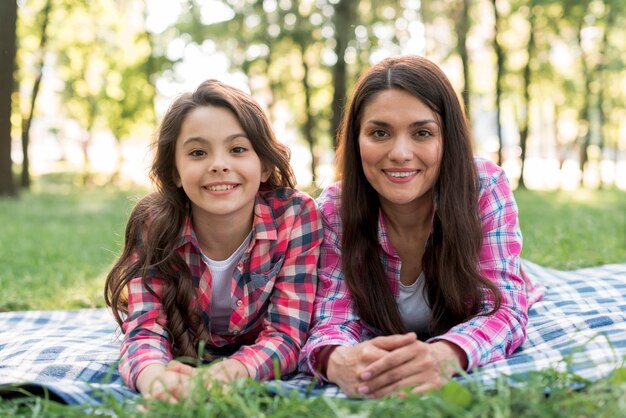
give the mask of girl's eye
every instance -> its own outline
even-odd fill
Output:
[[[192,150],[189,154],[190,156],[195,157],[200,157],[206,155],[206,154],[203,150],[195,149],[197,150]]]
[[[232,148],[231,152],[235,153],[236,154],[240,154],[245,152],[246,150],[246,148],[241,146],[236,146]]]
[[[426,130],[420,130],[418,131],[417,131],[416,135],[420,137],[425,137],[432,136],[432,133],[430,131]]]

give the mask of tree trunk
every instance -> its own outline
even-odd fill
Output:
[[[314,123],[314,118],[311,107],[311,88],[308,81],[309,73],[309,66],[306,61],[304,48],[302,46],[302,62],[304,71],[303,78],[303,84],[305,95],[305,113],[306,117],[303,135],[308,144],[311,157],[311,174],[312,184],[316,186],[316,172],[317,160],[315,150],[315,136],[313,135]]]
[[[460,17],[457,21],[456,29],[457,33],[458,41],[457,49],[462,62],[464,81],[464,87],[462,93],[466,116],[469,121],[471,121],[470,103],[471,91],[470,68],[469,55],[466,41],[470,26],[469,10],[470,4],[470,0],[461,0],[461,4]]]
[[[584,95],[583,104],[579,112],[579,140],[580,148],[579,167],[581,174],[581,179],[580,184],[583,185],[585,167],[588,160],[588,150],[591,140],[590,106],[591,90],[591,78],[589,66],[587,60],[586,54],[582,45],[582,36],[581,36],[585,20],[581,19],[577,34],[578,44],[581,54],[581,62],[583,70],[584,90]]]
[[[347,91],[347,67],[344,57],[349,41],[353,39],[354,35],[354,29],[353,25],[356,17],[356,9],[359,2],[352,0],[340,0],[335,7],[334,21],[336,40],[335,53],[337,57],[337,61],[333,68],[333,93],[332,106],[331,135],[335,149],[337,145],[337,132],[341,119]]]
[[[21,136],[22,142],[23,160],[20,184],[22,188],[29,188],[31,184],[30,178],[29,155],[30,129],[36,105],[37,98],[40,88],[42,77],[48,37],[47,30],[52,3],[52,1],[48,0],[44,6],[42,12],[41,35],[39,48],[37,52],[38,56],[35,66],[36,70],[36,75],[31,94],[30,103],[30,107],[28,111],[28,115],[22,117],[22,132]]]
[[[498,39],[498,35],[501,30],[501,17],[497,5],[497,0],[492,0],[494,12],[495,29],[494,38],[494,50],[496,57],[496,71],[495,94],[496,120],[498,143],[497,163],[502,165],[503,133],[501,117],[502,113],[502,95],[503,87],[502,87],[504,75],[505,67],[504,63],[505,59],[502,47]],[[523,188],[523,180],[520,175],[520,182]]]
[[[11,154],[11,99],[13,88],[13,76],[15,67],[16,47],[16,38],[17,4],[16,0],[4,0],[0,2],[0,196],[17,196],[17,190],[13,176]]]
[[[600,182],[598,187],[603,188],[602,175],[602,161],[605,154],[605,150],[607,143],[609,128],[605,111],[605,105],[604,101],[605,93],[609,88],[607,81],[607,64],[609,51],[610,47],[609,42],[609,30],[613,28],[616,13],[612,13],[611,7],[607,5],[605,20],[606,20],[602,40],[600,60],[598,67],[598,74],[600,81],[600,85],[597,104],[598,110],[598,131],[599,137],[600,159],[598,166]],[[613,151],[617,152],[617,143]]]
[[[530,91],[532,80],[532,71],[531,66],[535,51],[535,27],[536,19],[532,11],[529,15],[529,37],[527,47],[527,51],[528,57],[526,65],[523,72],[523,99],[522,112],[519,131],[520,152],[521,166],[518,187],[522,189],[526,187],[523,175],[524,173],[525,164],[530,122]]]

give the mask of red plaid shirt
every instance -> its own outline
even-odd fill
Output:
[[[278,363],[280,374],[285,375],[296,369],[299,350],[304,343],[311,318],[317,282],[316,267],[323,233],[319,213],[312,198],[304,193],[289,189],[278,189],[257,194],[252,238],[237,266],[232,279],[232,311],[227,334],[219,335],[211,332],[210,341],[206,341],[206,351],[233,352],[229,357],[241,361],[253,378],[264,380],[274,377],[274,362]],[[128,284],[128,316],[121,327],[125,334],[121,347],[120,373],[129,387],[134,388],[137,375],[148,365],[154,363],[166,364],[172,359],[167,328],[167,318],[161,308],[161,302],[142,285],[141,277],[137,277]],[[196,294],[193,304],[198,304],[208,328],[212,283],[210,271],[202,259],[199,245],[188,216],[176,250],[189,266]],[[147,282],[157,295],[162,294],[163,282],[156,274],[147,278]]]

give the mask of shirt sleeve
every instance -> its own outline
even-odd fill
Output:
[[[300,354],[299,361],[299,368],[303,372],[315,375],[319,379],[326,381],[326,377],[319,373],[318,358],[321,349],[327,346],[351,346],[359,343],[363,332],[361,321],[355,312],[347,284],[344,279],[341,263],[340,238],[340,218],[337,207],[339,194],[332,195],[328,190],[317,199],[321,210],[324,238],[321,248],[318,269],[319,284],[315,298],[313,322],[308,339]]]
[[[124,381],[129,387],[136,390],[135,384],[138,375],[145,367],[151,364],[166,364],[172,360],[168,338],[168,334],[165,329],[166,319],[161,309],[161,303],[142,283],[141,276],[131,280],[128,285],[128,315],[122,326],[124,337],[120,347],[121,355],[119,370]],[[157,295],[162,294],[163,287],[160,280],[148,277],[146,282]]]
[[[482,275],[495,283],[501,294],[501,302],[499,310],[490,315],[485,315],[494,308],[494,299],[492,293],[487,293],[479,314],[470,320],[453,327],[447,332],[430,340],[435,341],[444,340],[454,343],[466,353],[468,361],[468,370],[509,356],[525,340],[528,317],[528,308],[526,283],[520,271],[520,254],[522,247],[522,237],[518,222],[517,206],[509,184],[503,171],[492,163],[491,173],[485,180],[487,184],[483,187],[480,195],[479,206],[483,235],[483,240],[479,258],[479,270]]]
[[[270,304],[263,323],[263,328],[252,345],[244,345],[230,357],[240,361],[245,365],[251,377],[260,380],[266,380],[275,377],[275,366],[282,375],[286,375],[296,370],[298,353],[305,341],[312,314],[317,281],[317,273],[316,269],[322,237],[322,228],[318,210],[313,199],[307,196],[302,201],[299,213],[291,213],[292,225],[282,266],[277,275],[270,299]]]

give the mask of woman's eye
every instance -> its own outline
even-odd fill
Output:
[[[420,137],[425,137],[432,136],[432,133],[430,131],[426,130],[420,130],[415,134]]]
[[[231,151],[234,153],[238,154],[243,153],[246,151],[246,148],[241,146],[234,146]]]
[[[371,136],[372,136],[375,138],[382,138],[387,137],[387,133],[385,131],[381,130],[375,130],[371,132]]]

